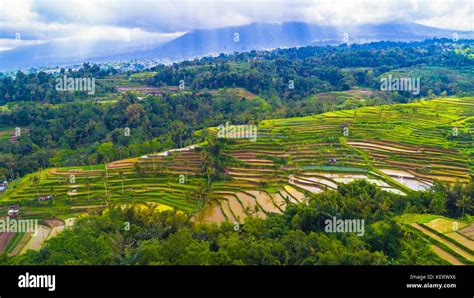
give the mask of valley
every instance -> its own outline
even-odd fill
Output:
[[[264,218],[273,213],[281,213],[291,204],[306,204],[311,194],[337,189],[339,185],[362,179],[374,184],[386,191],[403,196],[410,192],[429,189],[435,180],[451,182],[468,183],[473,169],[471,158],[474,153],[471,142],[451,136],[454,127],[460,131],[472,133],[474,126],[470,120],[474,115],[474,97],[461,98],[442,98],[410,104],[368,107],[330,112],[318,115],[294,118],[265,120],[258,123],[258,137],[255,143],[245,139],[228,139],[222,150],[222,154],[229,159],[224,170],[226,180],[209,183],[203,168],[206,142],[184,148],[115,161],[107,164],[76,167],[50,168],[33,173],[10,185],[2,195],[0,202],[4,213],[9,205],[20,204],[22,216],[45,218],[71,218],[113,206],[132,204],[155,204],[160,208],[177,210],[190,214],[195,222],[235,222],[243,224],[248,216]],[[41,196],[52,196],[48,201],[38,201]],[[216,128],[209,128],[208,133],[216,135]]]
[[[23,264],[345,264],[441,264],[468,265],[472,263],[472,196],[474,115],[472,41],[453,42],[447,38],[405,43],[379,42],[366,44],[315,46],[223,54],[166,65],[160,64],[138,69],[86,63],[78,68],[0,76],[0,218],[36,219],[39,223],[37,233],[22,232],[0,233],[0,263]],[[327,233],[324,228],[325,219],[334,217],[364,222],[365,233]],[[88,90],[55,89],[56,77],[85,79],[92,84]],[[416,82],[416,90],[384,90],[381,81],[400,77]],[[298,243],[303,251],[296,251],[292,243]],[[95,254],[83,254],[92,247]]]

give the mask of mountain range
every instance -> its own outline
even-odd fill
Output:
[[[474,38],[474,32],[462,32],[431,27],[414,23],[387,23],[340,27],[318,25],[300,22],[285,22],[283,23],[254,23],[246,25],[211,29],[196,29],[172,40],[162,44],[156,43],[140,43],[120,41],[93,41],[75,40],[53,41],[40,44],[19,47],[6,51],[0,52],[0,71],[14,70],[44,66],[63,66],[86,62],[100,62],[139,59],[156,59],[166,61],[173,61],[223,53],[314,45],[352,43],[363,43],[377,41],[417,41],[432,38]]]

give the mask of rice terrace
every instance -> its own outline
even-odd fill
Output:
[[[294,297],[319,295],[341,297],[471,297],[474,272],[474,22],[473,0],[264,0],[190,1],[176,0],[0,0],[0,270],[0,297],[50,296],[223,296]]]
[[[339,185],[362,179],[374,184],[386,191],[401,195],[430,188],[435,180],[468,184],[473,168],[472,158],[474,151],[471,140],[459,136],[472,134],[474,127],[474,97],[458,98],[450,97],[405,104],[368,107],[330,112],[318,115],[294,118],[265,120],[258,123],[258,138],[256,142],[238,138],[224,147],[222,154],[230,159],[224,168],[230,179],[208,185],[203,171],[204,155],[200,144],[180,149],[154,153],[100,165],[45,169],[28,175],[11,185],[2,197],[3,210],[14,203],[24,206],[23,216],[69,220],[91,210],[123,205],[142,205],[165,210],[175,209],[191,215],[194,222],[226,222],[243,224],[249,216],[264,218],[273,213],[282,213],[289,205],[308,202],[308,194],[337,189]],[[430,241],[440,257],[453,264],[469,264],[474,262],[472,224],[460,221],[458,230],[450,228],[441,230],[419,220],[414,220],[406,225]],[[4,235],[4,250],[13,254],[25,251],[16,247],[24,245],[40,248],[31,235]],[[51,237],[57,227],[64,227],[64,223],[57,224],[45,219],[44,227],[52,230],[45,232]],[[38,202],[37,197],[53,195],[54,201]],[[210,134],[217,132],[211,127]],[[459,134],[453,137],[454,130]]]
[[[272,276],[272,270],[261,274],[277,285],[291,285],[291,294],[316,279],[319,286],[346,289],[377,285],[389,291],[415,283],[405,271],[420,265],[434,275],[474,269],[474,238],[474,28],[468,19],[473,13],[470,1],[404,1],[340,0],[293,3],[287,1],[201,2],[187,1],[59,1],[0,1],[0,79],[0,266],[7,269],[35,265],[42,269],[74,265],[70,272],[92,266],[104,266],[81,275],[86,285],[103,282],[101,274],[115,281],[114,290],[132,284],[137,293],[152,276],[164,284],[176,275],[159,273],[182,264],[179,274],[208,265],[206,274],[193,273],[181,291],[198,290],[197,281],[203,276],[217,285],[229,285],[222,278],[233,280],[231,271],[213,277],[210,273],[235,265],[236,280],[249,276],[241,267],[285,266],[295,274]],[[342,288],[331,272],[351,271]],[[75,276],[62,279],[58,272],[58,295]],[[113,272],[137,267],[125,280]],[[459,274],[458,291],[471,288]],[[24,222],[35,222],[33,230],[21,229]],[[274,287],[262,287],[269,296]]]

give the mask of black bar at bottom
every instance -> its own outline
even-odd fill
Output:
[[[149,266],[145,267],[131,266],[26,266],[13,266],[11,267],[0,267],[0,297],[27,296],[127,296],[131,297],[146,296],[203,296],[207,297],[240,296],[285,296],[289,297],[304,296],[345,296],[384,297],[388,296],[419,297],[474,297],[474,266],[390,266],[386,267],[348,266],[236,266],[228,267],[202,266],[198,267],[178,266]],[[27,273],[31,276],[46,275],[55,275],[55,291],[50,291],[46,288],[19,287],[19,276]]]

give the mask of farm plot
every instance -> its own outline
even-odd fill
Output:
[[[48,227],[43,225],[38,225],[37,229],[35,233],[31,234],[31,237],[27,244],[24,246],[20,253],[21,254],[22,254],[29,250],[40,250],[42,247],[44,243],[48,238],[51,232],[51,228]]]
[[[455,257],[438,246],[434,245],[430,245],[431,248],[440,258],[445,260],[449,262],[450,264],[455,265],[465,265]]]
[[[213,200],[206,205],[195,217],[196,222],[211,222],[220,223],[224,221],[244,223],[246,218],[251,217],[256,217],[265,218],[272,213],[280,213],[284,211],[288,205],[292,203],[297,204],[305,200],[304,194],[287,184],[284,188],[279,189],[277,193],[270,194],[269,192],[261,190],[245,190],[233,192],[225,191],[215,191],[212,196]]]
[[[8,244],[11,240],[14,237],[15,233],[7,232],[4,232],[0,233],[0,253],[3,253],[5,250]]]
[[[460,233],[464,236],[474,241],[474,223],[471,224],[459,230],[459,234]]]

